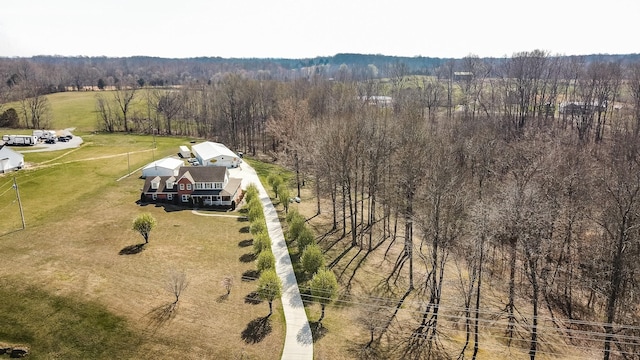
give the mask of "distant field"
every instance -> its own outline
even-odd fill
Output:
[[[49,128],[56,130],[68,128],[76,128],[76,133],[81,133],[92,132],[98,129],[98,122],[97,115],[95,111],[96,105],[96,96],[101,95],[109,99],[113,99],[113,91],[75,91],[71,92],[64,92],[47,95],[51,108],[51,122]],[[138,91],[131,108],[131,115],[135,112],[142,113],[146,113],[145,89]],[[18,102],[4,104],[5,109],[13,107],[18,110],[20,106]]]

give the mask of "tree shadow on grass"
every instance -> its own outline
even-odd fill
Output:
[[[247,239],[239,242],[238,245],[240,247],[245,247],[252,246],[253,244],[253,239]]]
[[[245,271],[242,275],[242,281],[248,282],[250,281],[254,281],[259,277],[259,273],[257,270],[253,269],[254,270],[249,270]]]
[[[239,260],[244,263],[247,263],[255,261],[256,257],[257,256],[253,253],[247,253],[240,256]]]
[[[250,232],[250,228],[249,226],[245,226],[239,229],[240,234],[241,233],[248,233]]]
[[[246,328],[242,331],[241,336],[246,343],[253,344],[260,342],[272,331],[272,327],[269,316],[264,317],[259,317],[253,320],[248,323]]]
[[[262,301],[259,296],[257,292],[256,293],[255,291],[250,293],[245,296],[244,302],[248,304],[255,305],[262,303]]]
[[[146,330],[153,334],[162,326],[175,317],[178,306],[178,302],[169,302],[156,307],[149,312],[144,316],[148,317]]]
[[[222,294],[224,295],[220,295],[216,300],[217,303],[220,303],[225,301],[229,298],[229,294]]]
[[[127,246],[120,250],[119,255],[132,255],[137,254],[143,251],[145,246],[145,243],[138,243],[140,244],[131,245]]]
[[[323,338],[328,332],[328,329],[318,322],[310,321],[309,323],[313,339],[313,342],[316,342]]]

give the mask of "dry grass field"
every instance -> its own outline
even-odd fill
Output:
[[[284,327],[280,304],[276,301],[274,314],[267,322],[268,304],[249,301],[245,298],[255,290],[255,281],[243,281],[243,274],[251,274],[255,266],[250,255],[252,249],[246,223],[237,218],[197,216],[189,210],[169,209],[152,205],[142,206],[136,203],[142,182],[136,175],[117,181],[130,168],[137,168],[151,160],[145,137],[134,139],[123,136],[96,135],[85,147],[69,153],[31,154],[26,158],[35,168],[0,177],[0,248],[3,255],[0,277],[3,298],[8,296],[16,301],[0,303],[0,342],[29,345],[32,359],[122,359],[278,359],[283,345]],[[143,238],[131,229],[132,220],[141,212],[150,212],[159,224],[151,233],[149,244],[140,253],[122,254],[125,249],[143,242]],[[185,273],[188,283],[173,314],[164,312],[175,297],[167,289],[172,273]],[[156,156],[170,154],[187,139],[164,139],[160,140]],[[11,184],[14,174],[18,183],[27,226],[22,231],[19,212]],[[229,297],[220,282],[227,275],[234,277],[234,284]],[[129,166],[123,149],[137,154],[129,156]],[[51,166],[36,167],[43,162]]]

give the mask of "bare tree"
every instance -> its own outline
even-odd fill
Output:
[[[124,127],[124,132],[129,132],[128,116],[130,110],[130,106],[135,96],[137,89],[137,85],[133,82],[128,85],[126,84],[113,92],[114,99],[120,110],[122,114],[122,119]]]
[[[172,122],[184,107],[184,100],[180,92],[173,90],[168,91],[161,91],[163,92],[156,91],[154,95],[156,99],[155,109],[157,113],[162,115],[165,120],[165,130],[168,135],[173,135],[172,126]]]
[[[637,250],[640,237],[640,154],[637,143],[627,134],[616,134],[609,155],[600,159],[601,174],[599,186],[602,192],[602,197],[598,200],[603,204],[598,222],[602,230],[602,246],[599,253],[602,258],[602,263],[603,268],[599,269],[605,276],[606,301],[605,310],[606,321],[604,328],[606,336],[604,340],[604,359],[608,360],[613,352],[611,345],[617,342],[615,326],[619,305],[633,288],[629,288],[628,284],[638,269],[637,263],[630,256]]]
[[[640,62],[634,62],[636,63],[629,64],[627,68],[629,79],[627,83],[627,87],[632,100],[633,106],[633,114],[634,118],[633,125],[633,133],[637,138],[640,133]]]
[[[101,127],[108,132],[112,133],[117,130],[120,125],[119,118],[116,114],[112,111],[110,101],[105,97],[101,94],[96,95],[96,112],[98,117],[98,121]]]
[[[222,279],[221,284],[226,291],[226,293],[227,297],[230,293],[234,283],[233,278],[231,275],[227,275]]]

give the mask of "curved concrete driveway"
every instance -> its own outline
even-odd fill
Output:
[[[296,360],[313,359],[313,343],[311,330],[308,321],[287,247],[277,213],[265,189],[261,183],[254,169],[244,161],[240,168],[229,170],[232,177],[242,178],[242,189],[252,183],[256,185],[259,191],[260,199],[263,205],[265,218],[267,223],[268,232],[272,242],[272,251],[276,259],[276,271],[283,283],[283,288],[281,300],[286,322],[286,336],[281,359],[290,360]]]

